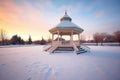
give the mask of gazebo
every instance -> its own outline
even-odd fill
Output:
[[[81,34],[84,30],[80,27],[72,22],[72,18],[69,17],[66,11],[65,10],[65,14],[60,20],[61,22],[56,26],[49,30],[49,31],[52,35],[52,40],[51,47],[49,47],[46,51],[50,52],[51,53],[55,53],[58,52],[56,53],[60,52],[58,53],[65,52],[71,52],[72,51],[76,53],[79,52],[80,48],[81,50],[80,45],[80,32]],[[70,36],[70,40],[69,41],[61,40],[64,35]],[[77,41],[73,41],[73,37],[74,35],[78,35],[78,40]],[[55,40],[54,39],[54,35],[55,35],[59,36],[57,37],[57,41]]]

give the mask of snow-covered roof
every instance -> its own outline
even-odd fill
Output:
[[[71,19],[71,17],[70,17],[66,14],[61,18],[67,18]]]
[[[61,21],[71,21],[72,20],[71,17],[68,16],[66,11],[65,14],[60,20]]]
[[[66,20],[61,22],[55,27],[63,27],[61,28],[66,27],[74,27],[81,28],[79,26],[69,21]]]
[[[69,17],[70,18],[67,14],[66,12],[65,15],[62,17]]]
[[[62,30],[67,28],[68,29],[78,31],[76,32],[80,33],[84,30],[82,28],[72,22],[72,20],[67,14],[67,12],[65,12],[65,14],[60,20],[61,22],[53,28],[49,30],[51,33],[52,33],[58,30],[62,29]]]

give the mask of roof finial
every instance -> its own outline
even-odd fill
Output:
[[[65,14],[67,14],[67,10],[65,10]]]

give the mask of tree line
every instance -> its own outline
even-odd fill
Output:
[[[43,37],[42,40],[40,40],[32,41],[32,39],[30,35],[29,36],[28,41],[24,41],[21,37],[17,35],[13,35],[9,41],[7,38],[7,32],[5,30],[1,29],[0,30],[0,45],[5,45],[14,44],[12,45],[21,44],[34,44],[32,43],[37,44],[42,44],[43,45],[51,42],[51,41],[50,37],[48,40],[45,40]],[[103,43],[112,42],[110,43],[114,42],[118,42],[120,46],[120,30],[117,31],[115,31],[115,32],[111,34],[105,33],[98,33],[98,32],[93,34],[93,39],[94,40],[90,41],[96,43],[97,46],[100,42],[101,45],[103,45]],[[84,40],[83,40],[80,42],[88,42]]]
[[[51,42],[51,39],[45,40],[43,37],[42,40],[40,40],[32,41],[32,39],[30,35],[29,36],[28,40],[27,41],[23,41],[25,40],[23,39],[19,36],[17,34],[12,36],[10,39],[7,39],[7,32],[3,29],[1,29],[0,32],[0,45],[10,45],[10,44],[14,45],[21,44],[19,45],[30,44],[39,44],[43,45]]]
[[[93,36],[93,40],[96,44],[97,46],[99,42],[100,43],[101,43],[102,46],[104,44],[102,43],[111,42],[118,42],[120,47],[120,31],[118,31],[120,30],[116,31],[112,34],[104,33],[94,33]]]

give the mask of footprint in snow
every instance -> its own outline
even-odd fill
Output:
[[[0,66],[2,67],[6,65],[7,64],[1,64]]]
[[[26,80],[32,80],[32,78],[30,77]]]
[[[57,76],[61,74],[59,73],[63,70],[59,67],[54,68],[49,66],[49,67],[46,72],[44,78],[45,76],[44,80],[57,80]]]
[[[54,80],[54,77],[53,70],[49,65],[40,63],[41,62],[36,62],[30,65],[31,66],[26,66],[26,67],[28,71],[29,76],[32,76],[32,79],[35,80],[39,79],[42,80]],[[31,80],[31,78],[26,79],[29,80]]]
[[[55,79],[54,76],[55,78],[53,71],[54,70],[50,67],[49,67],[44,76],[44,80],[55,80]]]

